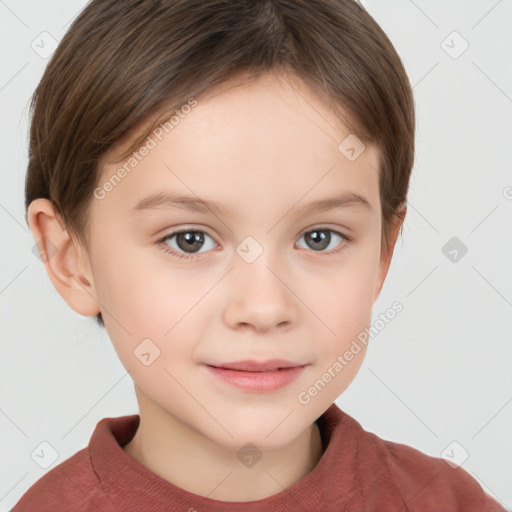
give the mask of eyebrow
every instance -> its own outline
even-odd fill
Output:
[[[218,216],[234,217],[236,212],[231,208],[226,207],[216,201],[204,199],[197,197],[167,192],[158,192],[149,195],[138,202],[137,205],[130,210],[130,215],[140,212],[155,209],[159,209],[178,208],[187,211],[202,213],[209,213]],[[364,206],[366,210],[370,211],[374,210],[368,200],[363,195],[348,191],[334,197],[319,199],[302,206],[293,209],[297,215],[309,215],[319,212],[352,206]]]

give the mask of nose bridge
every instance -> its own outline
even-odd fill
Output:
[[[243,281],[245,291],[251,293],[278,294],[282,294],[286,288],[282,281],[286,279],[283,264],[285,255],[280,253],[281,248],[277,242],[274,248],[272,245],[272,235],[266,235],[263,241],[263,235],[258,236],[258,240],[255,236],[249,235],[239,243],[236,249],[237,257],[235,260],[235,279]],[[245,288],[249,286],[251,290]]]
[[[293,293],[289,290],[286,284],[288,278],[285,271],[284,254],[280,254],[279,247],[271,247],[262,243],[252,236],[247,236],[236,248],[236,254],[231,280],[229,298],[226,307],[226,319],[233,327],[238,324],[250,324],[258,330],[270,328],[295,322],[297,318],[296,304]],[[265,236],[265,242],[270,245],[271,236]]]

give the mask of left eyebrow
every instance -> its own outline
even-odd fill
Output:
[[[369,201],[362,195],[349,191],[335,197],[320,199],[309,203],[303,206],[295,208],[296,216],[307,216],[319,212],[353,206],[362,206],[369,212],[374,211]]]
[[[235,217],[235,212],[232,208],[228,208],[215,201],[204,199],[197,197],[180,194],[176,194],[165,192],[159,192],[150,195],[139,201],[136,206],[131,209],[129,214],[133,214],[139,212],[147,210],[163,208],[178,208],[187,211],[203,213],[209,213],[220,216]],[[366,198],[362,195],[347,191],[340,195],[335,197],[319,199],[297,208],[291,208],[295,209],[296,215],[308,215],[333,209],[362,205],[369,211],[373,210],[372,206]]]

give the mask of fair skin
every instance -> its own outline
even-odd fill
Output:
[[[310,388],[370,323],[372,310],[388,270],[400,223],[393,225],[388,252],[381,252],[381,208],[378,183],[378,151],[370,144],[356,160],[350,161],[337,147],[350,133],[301,80],[267,75],[248,85],[222,85],[208,93],[127,176],[101,199],[92,199],[88,251],[72,241],[48,200],[38,199],[29,206],[28,220],[35,239],[49,238],[58,250],[44,265],[57,291],[76,312],[89,317],[101,312],[110,338],[121,361],[134,380],[141,421],[133,440],[122,448],[131,457],[161,477],[190,492],[213,499],[232,501],[258,500],[283,491],[309,473],[324,454],[316,420],[348,386],[362,364],[364,349],[307,404],[298,402],[297,394]],[[299,377],[283,388],[267,393],[244,392],[220,381],[206,370],[205,363],[272,358],[286,359],[307,364]],[[168,191],[215,201],[233,211],[233,215],[188,211],[173,207],[130,211],[150,193]],[[364,197],[371,207],[355,201],[339,208],[304,215],[298,209],[316,200],[340,196],[349,191]],[[203,232],[203,242],[186,252],[186,243],[175,236],[158,245],[158,241],[181,227]],[[133,354],[140,343],[148,337],[161,354],[147,367]],[[235,250],[250,235],[264,251],[250,264]],[[247,468],[236,456],[241,447],[250,442],[263,454],[257,463]],[[120,168],[118,153],[113,153],[103,167],[100,186]],[[315,227],[331,239],[323,247],[306,235]],[[180,259],[164,252],[164,248],[189,257]]]

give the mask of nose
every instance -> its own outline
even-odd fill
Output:
[[[282,266],[270,261],[263,253],[255,262],[249,263],[240,258],[236,261],[226,284],[228,288],[227,294],[228,298],[223,314],[225,323],[233,329],[244,330],[253,330],[257,332],[265,332],[276,329],[280,331],[289,329],[297,325],[299,318],[298,306],[300,302],[289,283],[292,279],[290,273],[282,270]]]

